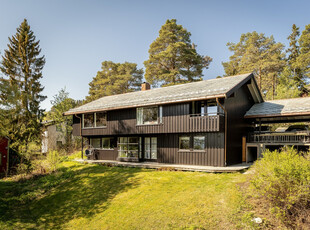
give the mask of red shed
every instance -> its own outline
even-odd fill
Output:
[[[9,149],[9,141],[8,139],[4,137],[0,137],[0,173],[3,173],[7,171],[8,167]]]

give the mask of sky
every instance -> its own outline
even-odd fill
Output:
[[[40,40],[41,54],[46,56],[46,61],[41,82],[45,88],[43,94],[48,97],[42,104],[43,109],[49,110],[51,106],[50,102],[60,89],[65,87],[72,99],[84,99],[89,89],[89,83],[100,69],[102,61],[110,61],[121,63],[126,61],[138,64],[138,68],[144,68],[143,62],[148,59],[148,52],[150,44],[155,40],[162,25],[169,19],[174,19],[192,34],[191,39],[197,46],[198,54],[211,56],[213,60],[208,69],[204,71],[204,79],[210,79],[225,74],[221,62],[228,61],[231,54],[226,46],[227,42],[238,42],[242,33],[257,31],[268,36],[274,35],[275,41],[288,45],[287,38],[291,31],[291,26],[295,23],[302,31],[310,21],[310,1],[264,0],[257,1],[251,0],[238,1],[220,0],[215,1],[203,0],[171,0],[161,1],[113,0],[107,1],[85,0],[0,0],[0,49],[1,55],[7,47],[8,38],[16,33],[16,29],[21,23],[26,18],[38,40]]]

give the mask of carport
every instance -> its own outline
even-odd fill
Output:
[[[310,97],[304,97],[302,98],[287,99],[267,101],[253,105],[249,111],[244,116],[253,127],[257,127],[257,130],[250,132],[246,139],[246,143],[243,143],[244,146],[243,151],[243,158],[247,162],[251,162],[259,158],[265,149],[270,149],[272,150],[280,148],[284,146],[293,146],[302,151],[308,151],[310,144],[310,133],[308,129],[301,130],[295,129],[295,130],[280,132],[270,131],[262,129],[263,125],[269,124],[279,124],[283,123],[286,125],[300,123],[310,123]]]

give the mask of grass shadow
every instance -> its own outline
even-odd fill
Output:
[[[110,202],[116,195],[134,187],[139,184],[139,180],[134,179],[136,173],[140,172],[143,169],[133,168],[107,167],[98,165],[94,166],[86,165],[75,166],[63,168],[58,172],[44,177],[31,179],[26,181],[19,182],[9,181],[0,181],[0,225],[9,226],[13,229],[20,228],[26,228],[61,229],[66,223],[75,218],[85,217],[89,218],[98,212],[102,212],[108,207]]]

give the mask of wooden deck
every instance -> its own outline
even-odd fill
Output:
[[[141,162],[137,163],[133,162],[123,162],[107,160],[90,160],[80,159],[76,159],[74,160],[81,163],[100,164],[109,164],[114,166],[131,167],[145,168],[154,169],[160,169],[169,168],[181,171],[196,171],[200,172],[219,173],[226,173],[239,172],[249,168],[252,164],[250,163],[244,164],[246,163],[234,165],[223,167],[206,166],[190,165],[167,164],[152,162]]]

